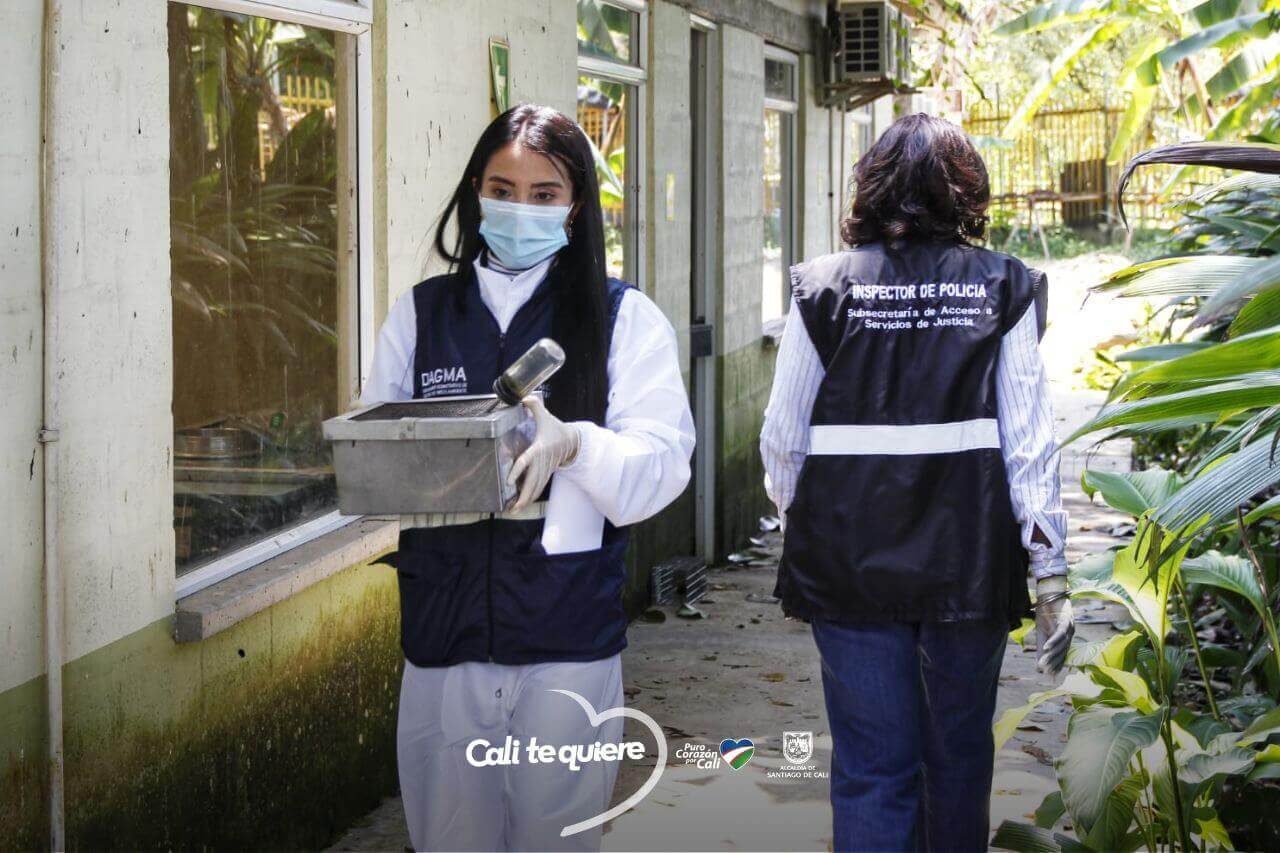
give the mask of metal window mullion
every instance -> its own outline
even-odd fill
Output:
[[[358,520],[361,516],[345,516],[335,509],[319,517],[278,530],[261,540],[251,543],[201,565],[177,577],[175,585],[175,599],[184,598],[234,575],[252,568],[287,551],[327,534]]]
[[[602,0],[605,4],[628,10],[643,15],[648,9],[648,4],[647,0]]]
[[[339,0],[170,0],[188,5],[228,12],[250,15],[285,22],[354,34],[366,32],[372,24],[372,11],[368,0],[361,0],[360,4],[343,2]]]
[[[627,160],[634,170],[629,176],[633,198],[631,232],[633,269],[626,271],[635,285],[652,295],[652,288],[646,290],[648,267],[646,260],[648,203],[645,194],[645,177],[648,165],[647,151],[648,114],[644,84],[648,78],[643,67],[639,67],[640,77],[633,85],[633,116],[629,122],[631,126]],[[633,8],[637,13],[633,56],[639,57],[642,63],[649,54],[649,16],[646,2],[638,2],[639,8]]]
[[[766,43],[764,46],[764,54],[766,59],[782,62],[794,66],[798,66],[799,62],[799,55],[793,52],[772,44]]]
[[[584,55],[579,55],[578,60],[578,71],[582,74],[610,81],[634,85],[638,85],[647,81],[647,72],[640,67]]]
[[[356,189],[358,201],[357,205],[358,297],[358,325],[356,329],[360,385],[362,389],[371,371],[376,334],[374,268],[375,255],[374,216],[374,158],[372,33],[367,30],[354,37],[356,41],[357,144],[356,159],[357,180]]]

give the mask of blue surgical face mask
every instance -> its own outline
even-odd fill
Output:
[[[479,230],[489,249],[499,263],[510,269],[521,270],[535,266],[568,244],[565,223],[571,208],[567,206],[530,205],[480,197],[482,220]]]

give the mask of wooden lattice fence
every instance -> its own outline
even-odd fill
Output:
[[[1082,99],[1053,101],[1040,110],[1021,134],[1011,141],[1000,137],[1017,105],[996,95],[994,99],[976,102],[967,112],[964,127],[978,142],[988,167],[992,188],[992,219],[1034,227],[1061,223],[1075,228],[1111,228],[1118,225],[1116,189],[1125,163],[1133,155],[1159,142],[1153,133],[1139,134],[1120,164],[1108,165],[1106,156],[1126,105],[1120,101]],[[1172,173],[1167,169],[1146,169],[1136,174],[1124,194],[1125,211],[1133,225],[1149,226],[1167,223],[1170,213],[1160,193]]]

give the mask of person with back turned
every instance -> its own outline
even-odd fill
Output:
[[[1053,421],[1038,340],[1037,297],[1044,293],[1044,277],[1015,259],[972,244],[984,234],[989,196],[987,168],[963,132],[945,121],[917,114],[896,121],[855,167],[856,197],[841,234],[850,248],[791,268],[793,295],[761,439],[767,488],[784,519],[784,548],[775,592],[787,614],[809,620],[822,662],[824,691],[834,746],[831,789],[836,850],[987,850],[994,751],[991,726],[1007,632],[1030,608],[1026,568],[1036,577],[1039,667],[1054,674],[1062,667],[1073,632],[1064,554],[1066,517],[1061,507]]]

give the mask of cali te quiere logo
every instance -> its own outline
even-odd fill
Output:
[[[519,741],[508,736],[505,743],[499,746],[481,738],[470,741],[465,751],[468,763],[475,767],[547,763],[560,763],[574,772],[579,771],[583,764],[599,761],[619,761],[626,758],[641,759],[645,754],[644,745],[639,742],[557,745],[538,743],[535,737],[522,747]],[[666,765],[668,750],[664,733],[653,718],[643,712],[627,707],[617,707],[598,712],[586,698],[570,690],[552,688],[550,692],[562,694],[574,700],[586,716],[591,727],[598,728],[605,721],[617,717],[632,718],[643,724],[653,734],[657,748],[657,756],[653,771],[636,792],[613,807],[597,815],[562,828],[561,837],[574,835],[602,824],[620,815],[636,805],[655,787]]]

